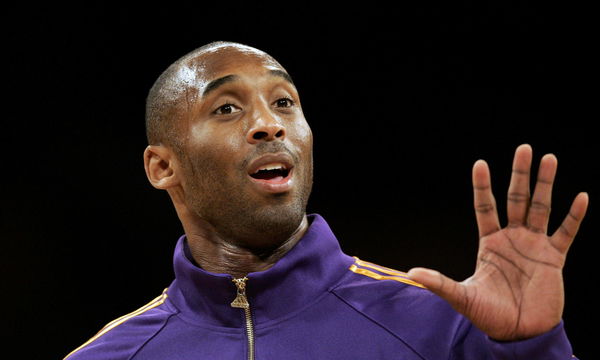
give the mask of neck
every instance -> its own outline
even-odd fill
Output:
[[[192,257],[199,266],[208,272],[229,274],[236,278],[245,277],[248,273],[267,270],[286,254],[302,237],[308,228],[308,221],[305,215],[297,229],[286,239],[279,243],[267,248],[251,248],[239,245],[234,241],[220,237],[218,233],[205,224],[201,226],[184,226]]]

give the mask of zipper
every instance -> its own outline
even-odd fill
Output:
[[[241,278],[235,278],[231,281],[236,285],[237,290],[237,294],[235,299],[230,305],[235,308],[240,308],[244,310],[246,325],[246,331],[248,343],[248,360],[254,360],[254,328],[252,320],[252,316],[249,303],[245,292],[246,290],[246,283],[248,279],[249,278],[245,277]]]

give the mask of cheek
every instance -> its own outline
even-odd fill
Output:
[[[310,142],[308,143],[312,144],[312,132],[310,127],[305,119],[303,117],[303,119],[297,122],[296,130],[299,138],[304,140],[306,142]]]
[[[193,147],[203,144],[208,143],[210,139],[214,137],[213,129],[209,127],[206,123],[198,122],[198,123],[191,125],[188,134],[188,144]]]
[[[293,130],[293,142],[301,149],[303,153],[307,153],[311,154],[312,152],[313,139],[312,132],[310,127],[304,118],[294,121],[291,130]]]
[[[239,136],[235,136],[238,130],[224,127],[215,128],[199,124],[195,126],[191,127],[187,141],[187,152],[191,155],[190,158],[195,168],[213,172],[219,174],[220,178],[234,176],[236,165],[240,160],[240,156],[243,145]]]
[[[190,145],[198,147],[200,146],[214,148],[218,148],[225,151],[239,151],[244,144],[245,140],[244,131],[242,122],[236,121],[237,122],[223,123],[206,121],[204,122],[199,122],[190,126],[189,133],[187,140]]]

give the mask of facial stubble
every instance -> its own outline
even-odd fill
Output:
[[[301,154],[302,158],[291,151],[282,143],[260,143],[252,154],[239,164],[233,172],[227,170],[226,166],[220,166],[218,149],[210,148],[202,151],[202,156],[191,156],[183,154],[188,188],[186,192],[186,201],[191,210],[198,216],[211,225],[217,234],[218,241],[227,241],[236,246],[240,246],[258,251],[266,250],[277,247],[287,240],[299,227],[306,212],[306,206],[311,192],[313,179],[312,152]],[[283,151],[289,153],[294,159],[294,189],[288,193],[276,194],[260,194],[252,191],[247,172],[247,165],[250,160],[266,153],[273,153]]]

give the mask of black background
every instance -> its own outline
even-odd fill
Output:
[[[440,5],[410,2],[395,9],[379,4],[318,7],[292,3],[235,4],[183,6],[57,6],[9,8],[3,14],[5,115],[3,123],[1,222],[4,338],[23,358],[42,359],[61,358],[112,319],[132,311],[158,295],[172,281],[171,254],[182,229],[166,193],[153,189],[146,180],[141,157],[145,146],[144,97],[158,75],[177,58],[209,41],[224,40],[243,42],[270,53],[286,67],[300,91],[304,113],[315,135],[315,184],[308,211],[321,213],[329,222],[347,253],[403,271],[415,266],[433,267],[459,280],[468,277],[473,270],[477,246],[477,230],[472,208],[471,165],[481,157],[489,162],[499,208],[503,210],[514,148],[523,142],[533,145],[535,167],[543,153],[554,152],[560,160],[551,220],[551,232],[559,225],[578,191],[588,191],[591,201],[588,215],[569,254],[565,270],[566,302],[564,317],[569,336],[580,359],[594,357],[585,335],[591,332],[592,294],[596,274],[592,246],[597,237],[594,203],[597,190],[597,111],[589,112],[592,103],[590,53],[584,9],[550,7],[525,1],[496,3],[473,1]]]

